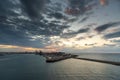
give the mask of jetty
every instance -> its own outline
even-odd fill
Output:
[[[82,58],[78,57],[78,55],[71,54],[67,54],[63,52],[56,52],[48,53],[38,52],[40,53],[35,53],[40,55],[44,57],[45,57],[47,63],[51,63],[56,62],[63,60],[73,58],[71,59],[76,59],[83,60],[96,62],[108,64],[119,66],[120,66],[120,62],[111,61],[101,60],[96,59]]]
[[[74,58],[75,59],[84,60],[96,62],[103,63],[110,64],[118,66],[120,66],[120,62],[111,61],[101,60],[94,59],[82,58],[76,58],[78,57]]]
[[[67,59],[72,58],[78,57],[76,56],[78,55],[66,54],[63,52],[56,52],[54,53],[47,53],[41,54],[42,56],[46,58],[46,62],[50,63],[51,61],[51,63],[54,62],[55,62]]]
[[[67,59],[72,58],[74,58],[78,56],[76,55],[66,54],[62,52],[58,52],[60,53],[54,53],[50,54],[52,53],[48,54],[50,53],[44,55],[45,59],[46,57],[46,62],[50,62],[48,63],[52,62],[55,62]]]

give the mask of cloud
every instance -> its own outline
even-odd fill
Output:
[[[113,40],[113,42],[119,42],[120,44],[120,40]]]
[[[49,22],[51,23],[44,22],[44,18],[42,22],[36,21],[32,21],[16,18],[11,19],[7,20],[9,19],[5,17],[1,17],[1,21],[3,22],[0,22],[0,44],[18,45],[19,46],[29,46],[37,48],[47,46],[45,45],[49,45],[48,42],[49,41],[50,41],[49,37],[55,35],[60,35],[65,28],[69,27],[70,26],[62,25],[61,25],[57,23]],[[41,38],[37,38],[36,40],[31,41],[32,37],[31,39],[31,36],[35,36],[37,35],[44,35],[45,37],[40,39]],[[46,36],[48,38],[45,38]]]
[[[1,1],[0,6],[0,11],[1,9],[0,16],[0,44],[24,46],[29,46],[37,48],[47,46],[45,45],[49,45],[48,42],[49,41],[50,41],[49,37],[51,36],[60,35],[64,29],[70,27],[66,24],[67,25],[63,25],[63,23],[58,19],[62,19],[63,15],[62,14],[58,12],[54,13],[55,12],[50,12],[51,15],[52,13],[52,17],[57,19],[55,19],[50,21],[51,18],[47,18],[44,16],[43,17],[41,12],[42,12],[44,7],[47,2],[47,0],[20,0],[21,4],[19,3],[15,3],[13,4],[12,0],[3,0],[5,1]],[[43,40],[43,38],[38,38],[32,41],[31,35],[32,36],[37,36],[43,35],[45,36]],[[50,15],[45,14],[44,15],[48,16]],[[15,10],[18,10],[16,13]],[[3,4],[7,4],[6,6]],[[27,12],[28,16],[26,14]],[[22,9],[21,7],[22,4]],[[31,18],[36,18],[34,19]],[[34,20],[36,19],[37,19],[38,20]],[[57,22],[52,22],[55,21]]]
[[[14,51],[20,52],[27,51],[31,52],[32,51],[37,51],[35,50],[40,51],[48,52],[49,51],[50,52],[57,51],[57,48],[52,48],[54,47],[50,48],[46,48],[48,47],[43,48],[39,48],[27,47],[20,46],[10,45],[1,45],[0,43],[0,50],[2,51],[5,50],[6,52],[11,51],[15,52]],[[1,50],[1,49],[2,49],[3,50]],[[7,50],[6,51],[6,49],[7,49]]]
[[[14,27],[9,25],[4,25],[0,24],[1,25],[0,32],[0,44],[6,44],[13,45],[26,46],[39,47],[43,47],[41,40],[31,41],[29,40],[31,39],[28,34],[27,34],[25,30],[20,30],[16,31]]]
[[[114,27],[118,25],[120,25],[120,22],[113,22],[105,24],[98,26],[96,29],[95,27],[95,31],[99,32],[99,33],[104,31],[112,27]]]
[[[111,33],[104,36],[106,39],[115,38],[120,37],[120,32],[113,32],[115,33]]]
[[[92,44],[85,44],[85,46],[94,46],[98,43],[94,43]]]
[[[0,16],[0,23],[2,23],[7,20],[7,17],[5,16]]]
[[[115,22],[109,23],[102,25],[99,26],[93,30],[93,29],[96,25],[97,24],[99,24],[99,20],[97,23],[95,21],[93,24],[95,14],[93,14],[94,10],[96,12],[98,12],[94,9],[96,9],[96,0],[66,0],[68,1],[63,0],[13,0],[4,0],[0,2],[0,11],[1,9],[0,16],[0,44],[6,45],[10,45],[27,47],[42,48],[51,49],[54,47],[55,49],[62,44],[63,46],[61,47],[68,47],[85,49],[86,48],[91,47],[95,45],[98,46],[102,46],[101,42],[107,43],[107,39],[104,40],[99,34],[100,38],[94,38],[97,34],[93,32],[95,31],[98,32],[102,32],[110,28],[112,29],[113,26],[117,26],[120,24],[119,22]],[[72,11],[71,13],[73,14],[65,14],[64,9],[65,11],[67,7],[68,8]],[[57,39],[52,39],[50,38],[55,36],[56,36],[60,37],[56,40]],[[74,29],[78,31],[76,31],[70,30],[72,31],[67,31],[68,29]],[[50,45],[54,45],[52,44],[57,44],[55,47]],[[95,40],[96,41],[98,40],[97,44],[95,44]],[[103,34],[103,35],[107,36],[111,35],[110,34],[108,35]],[[79,11],[78,12],[76,15],[75,11]],[[114,35],[111,33],[114,38],[116,34]],[[88,33],[86,34],[81,34],[83,33]],[[92,37],[87,37],[90,36],[93,35]],[[64,32],[65,30],[66,30],[66,32]],[[91,16],[92,13],[93,15]],[[117,35],[119,34],[118,32]],[[89,39],[89,43],[88,41]],[[85,45],[86,43],[86,47]]]
[[[40,13],[43,9],[46,2],[46,0],[20,0],[24,7],[25,8],[23,8],[30,17],[40,17]]]
[[[84,28],[86,29],[80,29],[77,31],[71,31],[67,33],[63,33],[61,36],[61,38],[68,38],[66,39],[71,38],[77,35],[77,34],[86,33],[89,31],[89,28]]]
[[[105,5],[108,3],[107,0],[100,0],[100,4],[104,6]]]
[[[52,13],[48,15],[52,17],[53,17],[57,19],[64,19],[64,18],[63,14],[56,12],[57,13]]]
[[[69,6],[73,9],[78,8],[80,11],[79,13],[81,13],[85,11],[85,0],[69,0],[70,4]],[[73,11],[74,11],[75,10],[73,10]]]
[[[88,17],[84,17],[84,18],[80,20],[80,24],[81,23],[87,20],[89,17],[87,16]]]
[[[86,29],[79,29],[78,31],[74,32],[66,33],[66,35],[72,35],[82,33],[88,32],[89,30],[89,28],[84,28]]]
[[[79,36],[74,36],[70,38],[65,38],[57,37],[53,36],[55,37],[51,37],[51,41],[52,41],[54,45],[59,46],[62,48],[67,48],[80,49],[78,50],[83,49],[98,47],[99,45],[99,47],[103,47],[105,43],[106,44],[107,44],[111,45],[115,43],[111,42],[108,40],[103,39],[102,36],[97,35],[92,37],[86,37],[85,35],[83,39],[78,39]]]
[[[74,15],[75,16],[82,15],[91,10],[96,6],[95,1],[93,3],[93,0],[68,0],[69,3],[67,8],[65,9],[65,13],[69,15]]]

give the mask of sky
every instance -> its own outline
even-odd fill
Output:
[[[97,53],[119,53],[120,51],[120,0],[1,0],[0,3],[0,52],[6,52],[31,51],[40,50],[50,52],[56,51],[60,51],[76,53],[92,53],[90,52]]]

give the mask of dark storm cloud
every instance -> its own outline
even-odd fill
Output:
[[[120,25],[120,22],[111,22],[113,23],[109,23],[102,25],[101,25],[96,28],[95,27],[95,31],[100,32],[102,32],[108,29],[109,28],[114,27],[118,25]]]
[[[7,20],[7,17],[5,16],[0,16],[0,21],[1,23]]]
[[[3,0],[5,1],[1,1],[0,10],[1,8],[0,17],[0,24],[1,22],[0,26],[3,26],[4,25],[16,27],[19,31],[26,31],[33,35],[43,35],[47,36],[56,35],[60,35],[60,34],[63,30],[64,29],[69,27],[69,26],[60,24],[61,22],[59,21],[56,23],[57,22],[53,23],[55,22],[50,22],[42,16],[40,15],[42,14],[37,15],[42,9],[43,7],[44,9],[44,3],[47,1],[45,0],[21,0],[22,5],[24,5],[26,11],[29,15],[30,17],[34,17],[38,19],[39,20],[30,19],[32,20],[25,19],[29,17],[23,14],[22,13],[25,13],[24,11],[21,13],[22,14],[17,15],[13,12],[12,12],[8,10],[15,9],[12,8],[17,7],[18,7],[17,5],[15,6],[15,4],[11,4],[13,3],[7,0]],[[50,13],[55,15],[52,16],[55,17],[57,19],[59,19],[63,17],[64,16],[60,13],[54,13],[56,14],[52,13],[52,12]],[[19,18],[19,16],[22,16],[22,18]],[[2,4],[7,4],[6,6]],[[9,11],[8,13],[5,11]]]
[[[0,3],[0,16],[9,16],[11,15],[14,16],[18,15],[11,10],[11,9],[16,8],[20,7],[19,6],[18,4],[17,6],[14,4],[9,0],[1,0]]]
[[[104,44],[104,46],[108,46],[111,47],[109,46],[114,47],[118,45],[114,44]]]
[[[44,45],[39,45],[43,43],[39,41],[41,41],[42,40],[30,41],[31,38],[25,33],[27,32],[20,30],[22,31],[16,31],[13,27],[9,25],[10,26],[6,25],[0,24],[0,44],[5,44],[9,45],[7,44],[12,45],[26,46],[38,47],[42,47]]]
[[[88,4],[93,2],[93,0],[68,0],[69,2],[69,6],[70,7],[66,8],[65,13],[69,14],[70,15],[76,15],[74,16],[79,15],[80,15],[84,14],[89,11],[93,9],[93,7],[97,6],[96,5],[94,0],[94,3],[92,4]]]
[[[84,18],[80,20],[80,24],[81,23],[87,20],[89,17],[84,17]]]
[[[81,0],[67,0],[69,1],[71,6],[74,7],[75,7],[76,4],[76,6],[79,5],[80,2],[81,4],[85,2]]]
[[[60,34],[62,33],[64,29],[71,27],[61,22],[60,19],[63,19],[67,21],[75,22],[78,18],[70,19],[70,20],[66,17],[62,11],[58,11],[56,10],[60,7],[58,5],[55,9],[55,10],[50,7],[51,10],[46,9],[46,5],[48,0],[17,0],[21,2],[18,4],[13,4],[11,1],[13,0],[2,0],[0,3],[0,44],[6,44],[22,46],[40,47],[46,46],[42,43],[43,39],[36,39],[33,41],[31,41],[31,36],[35,36],[44,35],[44,36],[49,38],[50,36],[63,36],[64,34],[62,35]],[[85,13],[86,9],[85,10],[86,1],[84,0],[70,0],[70,5],[73,9],[74,8],[78,7],[80,10],[80,15],[84,13]],[[84,33],[89,31],[89,28],[85,28],[87,29],[81,29],[75,32],[73,32],[66,34],[65,35],[69,36],[74,35],[81,33]],[[51,17],[46,19],[43,15],[42,17],[42,15],[43,12],[45,16],[49,16]],[[50,21],[48,20],[52,18],[56,18],[55,19],[54,21]],[[50,40],[48,39],[44,39],[48,41]],[[83,19],[84,21],[87,19]],[[17,10],[17,12],[14,11]],[[27,34],[28,33],[30,34]]]
[[[108,39],[113,38],[115,38],[120,37],[120,32],[116,32],[114,33],[108,34],[104,36],[104,37]]]
[[[85,33],[89,31],[89,28],[84,28],[86,29],[81,29],[75,32],[71,32],[63,34],[62,37],[65,38],[69,38],[73,37],[78,34],[83,33]]]
[[[92,44],[85,44],[85,46],[94,46],[98,43],[94,43]]]
[[[30,17],[39,17],[40,15],[40,13],[43,9],[46,2],[46,0],[20,0],[24,7],[24,9]]]
[[[79,8],[81,11],[82,13],[84,11],[85,5],[85,0],[69,0],[70,2],[70,7],[73,8]]]
[[[14,45],[21,46],[26,46],[37,47],[37,48],[45,46],[45,44],[43,44],[43,41],[49,41],[49,39],[45,39],[45,40],[41,39],[37,39],[33,41],[31,41],[31,37],[29,36],[40,35],[44,35],[48,37],[49,38],[49,36],[60,35],[60,34],[64,29],[69,27],[70,26],[60,25],[56,24],[59,22],[55,23],[48,23],[46,20],[42,19],[42,21],[32,21],[16,18],[8,19],[7,21],[7,18],[3,16],[1,16],[0,19],[0,44]],[[27,32],[31,35],[29,35],[25,32]],[[48,42],[45,42],[46,43]]]
[[[89,28],[85,28],[87,29],[81,29],[76,32],[68,33],[69,35],[72,34],[76,34],[88,32]]]
[[[81,29],[76,32],[77,33],[84,33],[89,31],[89,28],[85,28],[87,29]]]
[[[64,18],[63,14],[56,12],[57,13],[52,13],[48,15],[51,17],[53,17],[57,19],[64,19]]]
[[[113,40],[110,42],[115,42],[120,43],[120,40]]]
[[[69,27],[70,26],[60,24],[58,23],[62,23],[59,20],[58,22],[56,21],[55,23],[51,21],[52,22],[50,22],[39,14],[42,10],[44,8],[45,0],[20,0],[22,4],[22,6],[24,6],[22,13],[19,12],[17,13],[14,12],[15,8],[20,9],[22,8],[18,7],[21,5],[12,4],[9,0],[5,0],[0,2],[0,44],[4,44],[15,45],[22,46],[39,47],[37,48],[42,47],[46,45],[42,42],[45,41],[46,44],[48,40],[49,42],[49,38],[50,36],[59,35],[61,34],[64,29]],[[36,35],[44,35],[45,40],[41,39],[36,39],[32,41],[31,40],[31,36],[35,36]],[[52,16],[55,17],[57,19],[58,19],[62,18],[62,14],[58,13]],[[39,20],[29,19],[28,16],[24,15],[24,13],[27,13],[31,19],[33,17],[37,19]],[[48,38],[45,38],[45,37],[48,37]]]
[[[66,21],[69,23],[74,22],[78,20],[77,18],[73,18]]]
[[[31,34],[34,35],[42,35],[49,36],[56,35],[60,35],[60,34],[64,29],[69,27],[70,26],[64,25],[60,24],[62,25],[56,23],[52,23],[51,21],[51,23],[47,23],[47,21],[43,19],[41,20],[43,21],[32,21],[17,19],[12,20],[14,21],[10,20],[12,21],[14,25],[17,25],[17,28],[18,30],[27,31]]]

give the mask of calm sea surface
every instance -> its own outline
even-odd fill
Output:
[[[120,66],[118,66],[107,64],[95,62],[81,60],[73,59],[69,59],[54,63],[46,63],[44,58],[38,55],[30,54],[13,54],[15,55],[10,55],[0,56],[0,80],[120,80]],[[120,54],[81,54],[80,57],[96,59],[108,60],[113,61],[119,61],[120,63]]]

